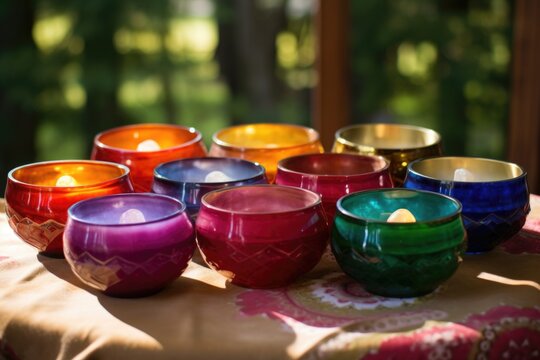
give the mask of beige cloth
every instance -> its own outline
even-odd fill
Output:
[[[514,329],[521,329],[532,345],[519,340],[520,349],[527,353],[540,346],[533,343],[540,332],[540,238],[528,233],[516,240],[517,245],[487,254],[467,257],[454,277],[433,294],[419,299],[393,300],[368,295],[352,281],[341,274],[329,256],[312,272],[289,288],[270,291],[244,289],[227,283],[222,277],[201,264],[200,258],[193,261],[185,273],[169,287],[155,295],[137,299],[119,299],[106,296],[84,285],[73,274],[65,260],[43,257],[13,234],[3,213],[0,217],[0,358],[49,359],[208,359],[343,358],[382,357],[396,343],[393,351],[432,354],[448,351],[452,354],[461,349],[474,356],[484,351],[480,345],[483,341],[495,346],[496,340],[505,341],[504,332],[492,324],[501,323]],[[533,211],[529,223],[533,229],[540,218],[538,198],[532,198]],[[507,284],[512,280],[522,281],[514,285]],[[516,320],[505,324],[504,317]],[[495,328],[495,338],[489,331]]]

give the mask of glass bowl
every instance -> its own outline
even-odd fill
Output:
[[[278,164],[278,169],[276,179],[276,184],[299,187],[316,192],[321,196],[323,205],[330,222],[334,219],[337,200],[347,194],[364,190],[376,188],[389,188],[393,187],[389,169],[389,162],[380,156],[373,156],[349,154],[323,153],[325,154],[309,154],[296,156],[281,160]]]
[[[324,151],[319,139],[319,134],[313,129],[301,126],[288,124],[254,124],[234,126],[219,131],[213,135],[213,142],[210,151],[210,156],[240,158],[259,163],[266,169],[266,174],[269,182],[273,182],[276,174],[278,160],[292,156],[307,153],[320,153]]]
[[[188,128],[176,125],[166,124],[139,124],[113,128],[95,136],[91,159],[109,161],[124,164],[130,168],[131,172],[130,176],[136,192],[149,192],[153,179],[153,171],[156,166],[162,163],[183,158],[202,157],[207,154],[203,143],[201,134],[193,128]]]
[[[231,280],[233,284],[251,288],[273,288],[287,286],[300,276],[313,268],[319,261],[328,243],[329,231],[319,195],[310,191],[298,188],[275,185],[250,185],[216,190],[203,196],[200,211],[196,221],[197,241],[204,259],[209,266]]]
[[[438,192],[452,197],[460,201],[463,207],[462,217],[468,234],[468,253],[479,253],[491,250],[517,233],[522,227],[530,210],[526,172],[516,164],[495,160],[480,158],[458,157],[441,157],[415,161],[410,164],[404,186],[413,189],[421,189]],[[469,178],[458,173],[468,173]],[[458,180],[454,180],[456,174]]]
[[[349,126],[338,130],[336,133],[332,151],[338,153],[354,153],[368,155],[382,155],[390,161],[390,169],[395,187],[402,186],[405,177],[408,163],[417,159],[441,155],[441,138],[439,134],[433,130],[421,127],[408,125],[375,123],[377,124],[361,124]]]
[[[345,196],[338,201],[331,243],[332,249],[338,263],[344,272],[360,283],[370,293],[390,297],[414,297],[430,293],[453,275],[461,261],[461,255],[466,245],[466,234],[460,214],[461,206],[457,200],[432,192],[404,189],[378,189],[363,191]],[[396,209],[408,209],[416,218],[417,222],[405,223],[391,223],[386,220]]]
[[[55,257],[63,257],[62,235],[67,218],[67,210],[73,204],[81,200],[104,195],[131,192],[133,188],[129,178],[129,170],[126,166],[107,162],[80,160],[67,160],[65,161],[51,161],[34,163],[18,167],[10,171],[8,175],[5,197],[6,203],[6,213],[11,227],[19,236],[23,240],[36,248],[44,255]]]
[[[154,181],[152,185],[152,192],[168,195],[178,199],[185,203],[190,216],[194,216],[198,213],[202,196],[207,193],[214,190],[227,187],[254,184],[267,184],[264,168],[259,164],[240,159],[207,157],[201,158],[183,159],[162,164],[154,169]]]
[[[179,277],[186,268],[195,250],[194,228],[185,211],[185,205],[176,199],[163,195],[147,193],[143,194],[125,194],[100,197],[79,202],[69,208],[69,217],[64,235],[66,259],[74,272],[84,283],[111,296],[124,297],[144,296],[157,292]]]

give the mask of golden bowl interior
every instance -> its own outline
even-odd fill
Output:
[[[479,158],[457,157],[441,157],[422,160],[414,163],[410,166],[411,171],[426,177],[446,181],[453,181],[456,169],[465,169],[471,173],[472,177],[466,180],[466,182],[487,182],[508,180],[516,178],[524,174],[523,169],[515,164],[497,160]]]
[[[141,124],[116,128],[104,132],[99,135],[96,140],[106,146],[114,148],[136,151],[139,144],[146,140],[154,140],[163,149],[179,146],[194,141],[201,136],[195,129],[176,126],[172,125],[146,124]]]
[[[250,124],[230,127],[217,132],[214,136],[214,142],[221,146],[236,148],[265,149],[285,148],[299,146],[316,142],[319,140],[319,135],[315,130],[305,127],[286,124]]]
[[[127,168],[119,165],[89,162],[53,162],[32,164],[15,169],[10,175],[13,180],[29,185],[47,187],[57,187],[57,182],[60,177],[65,176],[71,176],[75,182],[70,187],[98,185],[118,178],[128,173]]]
[[[395,124],[362,124],[355,125],[338,130],[336,134],[336,141],[346,145],[359,148],[366,147],[383,150],[400,150],[420,148],[434,145],[440,143],[441,136],[433,130],[416,126]]]

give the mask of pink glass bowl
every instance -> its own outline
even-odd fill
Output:
[[[231,280],[233,284],[251,288],[273,288],[287,286],[300,276],[313,268],[319,261],[328,243],[329,233],[327,222],[319,195],[304,189],[275,185],[251,185],[217,190],[203,196],[201,208],[196,222],[197,240],[201,253],[209,266]]]
[[[29,164],[11,170],[8,175],[5,197],[6,201],[6,212],[11,227],[24,241],[35,247],[43,254],[48,256],[63,257],[62,235],[67,218],[67,211],[70,206],[78,201],[104,195],[128,192],[132,192],[133,188],[129,179],[129,170],[126,166],[107,162],[78,160],[52,161]],[[56,186],[60,177],[71,176],[74,182],[69,186]]]
[[[150,192],[153,176],[153,171],[156,166],[162,163],[183,158],[201,157],[206,156],[206,150],[201,135],[197,130],[176,125],[164,124],[140,124],[120,127],[108,130],[97,135],[94,140],[94,144],[91,157],[92,159],[109,161],[123,164],[129,167],[131,171],[130,176],[136,192]],[[161,149],[150,151],[140,151],[136,149],[144,141],[154,141]]]
[[[163,195],[146,193],[144,194],[125,194],[108,196],[81,201],[69,208],[69,216],[64,235],[65,249],[65,256],[73,271],[84,283],[111,296],[128,297],[143,296],[157,292],[179,277],[186,268],[195,248],[194,228],[185,211],[185,205],[173,198]],[[132,218],[131,223],[120,223],[126,212],[135,210],[141,212],[145,218]]]
[[[389,188],[393,186],[389,168],[389,162],[382,157],[362,155],[329,153],[322,154],[311,154],[296,156],[281,160],[278,165],[276,184],[299,187],[316,192],[321,195],[323,206],[330,221],[334,218],[337,200],[343,196],[351,193],[369,189],[382,188]]]

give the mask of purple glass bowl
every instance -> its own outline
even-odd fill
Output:
[[[131,297],[148,295],[158,291],[176,279],[186,268],[195,248],[194,233],[193,226],[185,211],[185,205],[173,198],[164,195],[145,193],[143,194],[125,194],[99,197],[79,202],[68,209],[68,219],[64,235],[65,256],[73,271],[84,283],[102,291],[108,295],[122,297]],[[126,216],[128,210],[132,215]]]
[[[246,160],[231,158],[224,158],[206,157],[200,158],[184,159],[165,163],[158,166],[154,171],[154,180],[152,186],[152,192],[171,196],[180,200],[185,203],[190,216],[196,215],[199,210],[202,196],[211,191],[228,187],[255,184],[267,184],[264,168],[260,165]]]
[[[253,288],[274,288],[288,285],[301,275],[312,269],[319,261],[327,245],[329,234],[327,222],[319,195],[310,191],[293,187],[274,185],[253,185],[216,190],[207,194],[203,197],[200,211],[196,223],[198,246],[205,260],[209,266],[231,280],[233,284]]]
[[[392,188],[393,184],[389,170],[389,162],[382,157],[375,156],[335,153],[324,153],[322,154],[310,154],[291,157],[281,160],[278,164],[278,170],[276,180],[276,184],[299,187],[316,192],[321,195],[323,206],[328,216],[329,221],[333,220],[336,210],[336,203],[342,196],[359,191],[378,188]]]

